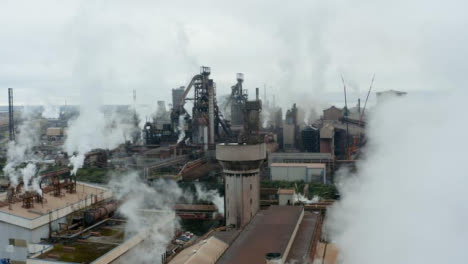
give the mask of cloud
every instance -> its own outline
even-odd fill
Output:
[[[345,3],[336,0],[326,1],[297,1],[287,6],[281,1],[239,1],[232,3],[209,1],[189,3],[177,1],[101,1],[93,3],[82,1],[71,1],[67,4],[50,0],[32,4],[25,1],[5,1],[0,4],[0,23],[10,25],[0,29],[0,86],[15,88],[17,103],[23,103],[28,96],[41,103],[46,97],[51,104],[79,103],[80,92],[75,83],[87,81],[76,71],[86,71],[85,78],[94,78],[99,75],[103,98],[106,104],[130,104],[132,90],[137,89],[139,103],[153,103],[161,99],[169,101],[171,88],[187,84],[193,74],[197,73],[199,64],[212,66],[212,76],[217,83],[218,94],[227,93],[234,82],[236,72],[244,72],[246,76],[245,86],[253,93],[255,87],[272,86],[271,93],[279,93],[286,89],[289,95],[276,98],[285,106],[306,94],[312,98],[327,101],[330,95],[341,91],[340,74],[344,73],[347,81],[358,91],[365,92],[372,74],[376,73],[375,91],[387,89],[445,91],[446,87],[466,84],[462,74],[465,64],[462,59],[468,50],[467,37],[459,32],[468,21],[462,10],[465,2],[449,1],[442,4],[438,1],[377,1],[361,0]]]

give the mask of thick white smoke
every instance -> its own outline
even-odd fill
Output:
[[[148,237],[143,244],[136,247],[130,255],[125,256],[125,260],[129,263],[160,263],[162,254],[164,253],[174,234],[175,229],[179,222],[171,220],[167,225],[167,218],[175,213],[173,207],[181,197],[190,198],[191,194],[185,194],[178,186],[176,182],[162,180],[156,181],[151,187],[141,180],[137,173],[130,173],[124,177],[120,177],[112,180],[109,184],[110,188],[114,193],[116,198],[124,201],[118,212],[127,218],[126,232],[126,236],[129,237],[147,229],[152,225],[156,225],[158,227],[148,230]],[[157,215],[145,214],[141,214],[142,210],[154,211],[158,211]]]
[[[42,117],[48,119],[58,119],[60,116],[60,106],[56,105],[54,105],[46,104],[45,106],[44,104],[44,109],[42,113]]]
[[[299,202],[304,204],[308,204],[315,203],[319,202],[321,198],[318,196],[313,196],[312,199],[309,199],[302,194],[300,193],[296,193],[294,196],[294,200],[295,202]]]
[[[217,190],[211,189],[213,190],[208,190],[203,186],[200,184],[195,184],[196,191],[196,195],[198,199],[198,200],[210,202],[214,204],[220,214],[224,215],[224,198],[219,194]]]
[[[178,137],[177,144],[184,140],[185,136],[185,120],[184,115],[180,115],[179,118],[178,127],[178,131],[179,135]]]
[[[41,159],[34,152],[33,148],[39,144],[40,126],[36,119],[35,121],[34,114],[26,107],[21,114],[23,121],[19,126],[15,141],[11,141],[8,143],[7,156],[7,160],[3,170],[6,176],[8,176],[12,186],[17,186],[22,179],[24,182],[25,190],[29,190],[29,181],[36,175],[37,167],[35,164]],[[39,186],[33,183],[32,188],[39,193],[41,193]],[[29,163],[24,167],[21,166],[26,163]]]
[[[32,163],[28,163],[25,167],[20,170],[23,178],[24,183],[24,187],[26,191],[29,191],[30,185],[29,183],[35,175],[37,171],[37,169],[36,165]]]
[[[112,149],[117,147],[126,141],[131,139],[131,135],[134,130],[133,124],[126,122],[121,114],[115,111],[104,112],[102,102],[93,100],[84,101],[80,108],[80,115],[75,119],[69,121],[67,135],[64,145],[64,149],[70,156],[70,163],[73,167],[72,174],[76,173],[78,169],[82,167],[84,162],[86,153],[94,149]]]
[[[343,173],[339,186],[342,198],[329,213],[326,222],[328,238],[339,247],[339,263],[355,264],[376,263],[403,263],[414,264],[465,263],[468,258],[466,247],[468,232],[465,222],[468,216],[466,209],[466,187],[468,183],[465,166],[468,143],[466,139],[465,109],[467,94],[464,90],[441,94],[436,100],[409,95],[405,97],[387,101],[377,106],[375,112],[371,117],[368,133],[369,142],[365,154],[365,159],[357,164],[356,174]]]

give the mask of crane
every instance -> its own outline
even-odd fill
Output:
[[[358,150],[358,146],[360,146],[361,145],[362,133],[359,133],[359,135],[353,139],[353,145],[348,150],[348,161],[351,157],[351,154],[353,154],[357,152]],[[373,77],[372,77],[370,86],[368,91],[363,109],[359,117],[359,121],[358,125],[362,127],[363,125],[363,120],[364,114],[368,100],[369,96],[371,92],[375,77],[375,74],[373,74]]]

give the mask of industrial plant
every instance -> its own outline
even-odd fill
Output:
[[[215,79],[211,79],[211,68],[203,65],[186,86],[170,89],[172,101],[168,108],[165,101],[158,101],[155,112],[143,121],[134,105],[125,107],[107,106],[100,110],[107,119],[118,114],[118,121],[113,120],[106,129],[123,129],[127,136],[109,149],[96,144],[85,150],[67,150],[74,134],[84,129],[76,126],[84,109],[73,106],[58,106],[54,117],[44,117],[45,107],[35,107],[32,111],[14,104],[12,87],[8,89],[9,107],[3,118],[4,138],[2,142],[3,175],[0,187],[0,254],[2,263],[132,263],[143,262],[172,263],[298,263],[335,263],[338,249],[321,233],[327,210],[340,196],[334,184],[335,173],[341,168],[353,169],[366,142],[366,99],[363,107],[360,100],[354,108],[329,106],[317,120],[305,120],[305,107],[295,104],[284,112],[280,106],[268,100],[266,87],[262,99],[259,88],[255,88],[255,97],[250,99],[248,90],[244,88],[245,74],[233,74],[232,93],[218,99]],[[403,96],[403,92],[388,91],[384,97]],[[138,256],[141,250],[151,252],[146,260]],[[86,144],[89,134],[77,143]]]
[[[114,1],[58,0],[24,1],[0,1],[0,197],[0,264],[217,264],[420,264],[465,263],[468,257],[466,219],[466,153],[466,99],[465,60],[468,38],[463,32],[468,20],[463,1],[309,1],[163,1]]]

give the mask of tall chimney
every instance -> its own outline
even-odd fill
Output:
[[[256,91],[256,99],[258,102],[259,98],[259,89],[257,86]]]
[[[13,88],[8,88],[9,107],[9,139],[10,141],[14,141],[15,139],[14,118],[13,99]]]
[[[358,113],[360,113],[361,112],[360,99],[359,97],[358,99]]]

